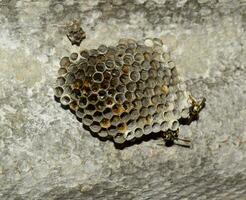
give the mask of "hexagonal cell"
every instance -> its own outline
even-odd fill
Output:
[[[154,45],[154,43],[152,39],[148,38],[144,40],[144,44],[149,47],[153,47]]]
[[[97,93],[99,90],[101,86],[99,85],[101,84],[95,83],[93,84],[92,84],[91,88],[92,92]]]
[[[120,70],[116,69],[113,69],[111,73],[113,77],[119,77],[120,75]]]
[[[81,88],[83,85],[83,81],[79,79],[75,79],[72,85],[70,86],[74,89],[81,89]]]
[[[118,85],[119,81],[118,77],[113,77],[110,82],[110,84],[112,87],[116,87]]]
[[[106,118],[110,119],[113,115],[112,109],[110,108],[105,108],[105,111],[104,109],[103,114],[105,117]]]
[[[96,66],[96,70],[99,72],[104,72],[106,68],[106,67],[104,63],[98,63]]]
[[[119,83],[116,87],[116,91],[120,93],[125,93],[126,89],[125,85],[120,83],[120,85]]]
[[[107,92],[108,96],[112,97],[113,99],[114,97],[115,96],[117,92],[114,88],[110,88]]]
[[[121,69],[123,73],[123,74],[128,75],[130,71],[130,65],[126,65],[124,64]]]
[[[159,123],[154,123],[152,126],[153,133],[154,132],[159,132],[161,130],[160,125]]]
[[[132,69],[136,71],[139,71],[141,68],[141,66],[139,62],[134,61],[132,64]]]
[[[130,118],[130,117],[129,113],[125,112],[123,112],[120,116],[120,120],[123,122],[127,122]]]
[[[101,100],[105,100],[107,97],[107,92],[104,90],[100,90],[98,93],[98,99]]]
[[[156,82],[154,78],[150,78],[150,76],[146,82],[146,86],[148,86],[150,88],[154,88],[156,86]]]
[[[163,115],[165,120],[168,121],[172,120],[174,118],[173,115],[172,111],[166,111],[168,112],[164,112]]]
[[[106,102],[105,100],[106,106],[111,107],[114,105],[114,99],[111,97],[107,97]]]
[[[96,106],[96,110],[101,111],[103,111],[106,106],[104,101],[101,101],[97,102]]]
[[[65,85],[62,87],[64,91],[64,94],[71,94],[72,90],[72,87],[69,85]]]
[[[119,115],[124,112],[124,109],[122,105],[120,104],[116,104],[112,107],[112,111],[114,115]]]
[[[161,123],[161,127],[160,127],[162,131],[167,131],[169,128],[169,122],[167,121],[165,121]]]
[[[64,68],[67,68],[71,63],[69,59],[69,57],[63,57],[60,61],[60,66]]]
[[[147,61],[149,64],[150,67],[150,62],[152,59],[152,54],[149,52],[144,52],[143,54],[145,61]]]
[[[110,80],[104,80],[101,84],[101,86],[100,84],[101,89],[106,90],[109,88],[110,84]]]
[[[107,52],[108,49],[106,45],[101,45],[98,47],[98,51],[101,55],[102,54],[108,53]]]
[[[73,61],[77,60],[78,56],[78,53],[75,52],[70,55],[70,60]]]
[[[151,105],[151,99],[148,97],[144,97],[141,99],[142,105],[145,107],[149,107],[147,106]]]
[[[138,138],[142,137],[144,132],[143,131],[141,128],[137,128],[135,131],[135,137]]]
[[[81,97],[79,101],[79,105],[81,108],[85,108],[87,106],[88,102],[87,98],[83,96],[84,97]]]
[[[134,57],[135,61],[137,61],[141,63],[144,61],[144,57],[142,53],[136,53]]]
[[[106,59],[107,59],[105,55],[101,54],[100,53],[97,57],[97,62],[100,63],[105,63]]]
[[[171,125],[171,130],[175,131],[176,130],[179,128],[179,122],[176,120],[172,122]]]
[[[93,115],[94,122],[95,121],[99,122],[103,119],[103,115],[102,112],[98,111],[96,111]]]
[[[140,112],[140,116],[143,117],[147,116],[149,114],[148,110],[149,109],[144,107],[142,108],[141,108]]]
[[[151,97],[151,100],[154,105],[159,105],[157,104],[161,103],[161,100],[159,95],[155,95]]]
[[[151,66],[150,67],[150,62],[148,61],[144,61],[141,63],[142,69],[147,70],[149,70]]]
[[[92,79],[93,81],[97,83],[101,83],[103,81],[103,77],[104,78],[102,73],[101,72],[97,72],[93,74]]]
[[[79,108],[78,107],[77,101],[73,101],[69,104],[69,108],[73,111],[75,111]]]
[[[153,118],[151,114],[148,114],[145,118],[145,123],[147,124],[151,124],[153,122]]]
[[[61,67],[58,71],[58,75],[61,76],[65,76],[67,72],[67,70],[66,69],[62,67],[62,69]]]
[[[114,138],[115,143],[121,144],[125,142],[126,140],[123,135],[119,134],[117,134]]]
[[[120,123],[121,120],[119,116],[118,115],[114,115],[110,120],[111,125],[116,126]]]
[[[152,97],[155,93],[154,94],[154,89],[150,88],[145,88],[144,91],[144,95],[148,97]]]
[[[103,74],[104,80],[106,81],[110,81],[112,76],[111,77],[111,72],[109,71],[105,71]]]
[[[89,51],[89,55],[92,56],[98,57],[97,56],[99,55],[99,51],[96,49],[90,49]]]
[[[87,50],[83,50],[80,52],[80,56],[86,59],[90,58],[89,57],[89,51]]]
[[[62,96],[64,91],[62,87],[59,86],[54,89],[55,96],[59,98],[60,97]]]
[[[125,100],[124,94],[120,93],[119,93],[115,95],[115,101],[120,104],[124,102],[123,101]]]
[[[118,131],[117,132],[116,126],[110,126],[108,129],[108,135],[113,136],[111,137],[115,137],[117,135]]]
[[[67,67],[68,72],[69,72],[73,74],[77,72],[79,70],[76,64],[73,64],[69,65],[68,69]]]
[[[130,55],[134,55],[135,51],[135,50],[131,48],[127,48],[125,51],[125,53]]]
[[[138,109],[142,108],[142,104],[141,99],[135,99],[132,103],[134,108]]]
[[[118,59],[116,56],[115,60],[115,64],[117,68],[121,68],[123,66],[123,62],[122,58],[118,57]]]
[[[120,77],[120,81],[124,84],[126,85],[130,80],[128,75],[124,74],[123,73]]]
[[[144,134],[146,135],[150,133],[151,131],[152,133],[152,126],[150,125],[145,125],[144,128]]]
[[[112,70],[115,66],[115,64],[113,60],[108,59],[107,61],[106,59],[105,65],[106,63],[106,68],[110,70]]]
[[[132,64],[134,59],[132,55],[130,54],[125,54],[123,58],[123,62],[127,65],[131,65]]]
[[[140,78],[140,73],[137,71],[132,71],[130,74],[130,79],[135,82],[137,82]]]
[[[160,113],[160,112],[167,111],[164,105],[165,104],[158,104],[157,107],[156,111]]]
[[[135,136],[133,131],[131,131],[127,133],[126,132],[124,136],[127,141],[128,141],[132,140]]]
[[[126,132],[128,127],[126,123],[124,121],[123,123],[119,123],[117,126],[117,129],[119,133],[125,133]]]
[[[73,100],[79,100],[81,96],[81,93],[79,89],[73,89],[71,93],[71,95],[70,95]]]
[[[100,131],[99,133],[98,131],[98,135],[101,137],[107,137],[108,135],[108,133],[107,129],[102,128]]]
[[[91,127],[89,127],[92,132],[98,133],[101,129],[101,127],[99,123],[98,122],[94,122],[89,126]]]
[[[143,90],[147,87],[146,86],[145,81],[140,80],[140,81],[137,82],[136,85],[137,83],[137,88],[142,91]]]
[[[135,98],[135,94],[133,92],[127,91],[125,94],[125,96],[126,100],[130,102],[134,100]]]
[[[88,97],[88,101],[93,104],[96,104],[98,100],[98,98],[97,94],[94,93],[92,94]]]
[[[128,91],[133,92],[136,90],[137,86],[135,82],[131,82],[127,84],[126,87]]]
[[[82,121],[83,119],[83,124],[87,125],[85,126],[90,126],[93,122],[93,117],[91,115],[87,114],[83,117]]]
[[[76,111],[76,116],[79,118],[83,119],[84,115],[84,110],[82,108],[78,108]]]
[[[89,56],[88,61],[88,65],[89,65],[93,66],[96,65],[97,61],[97,57],[95,56]]]
[[[66,95],[62,95],[60,99],[61,104],[65,105],[65,106],[69,104],[71,101],[71,99],[69,95],[65,94]]]
[[[146,80],[148,79],[149,75],[148,71],[146,70],[141,70],[140,75],[141,80],[145,81]]]
[[[106,129],[110,127],[111,125],[110,120],[106,118],[103,118],[100,122],[101,127]]]
[[[83,80],[85,79],[85,75],[84,70],[80,69],[75,73],[75,75],[76,79]]]
[[[126,112],[129,112],[132,107],[132,104],[128,101],[124,101],[123,103],[123,107]]]
[[[133,108],[130,112],[131,119],[132,119],[136,120],[139,116],[140,114],[138,110],[138,109]]]
[[[90,114],[92,115],[96,110],[96,109],[95,105],[91,104],[88,104],[86,108],[85,109],[85,113]]]
[[[160,62],[156,60],[152,60],[150,63],[150,64],[152,68],[153,72],[149,73],[154,77],[158,76],[157,75],[157,71],[160,67]],[[154,74],[151,74],[152,73]]]

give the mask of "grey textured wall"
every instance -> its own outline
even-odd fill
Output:
[[[58,1],[24,0],[0,0],[0,199],[160,199],[246,199],[246,128],[245,124],[246,114],[246,33],[246,0],[155,0],[151,1],[141,0],[130,1],[116,0],[85,0],[81,1],[71,0]],[[103,142],[91,136],[68,110],[64,110],[54,101],[52,88],[55,80],[60,58],[79,49],[71,46],[64,34],[64,23],[74,18],[81,19],[88,37],[81,45],[87,48],[97,47],[100,43],[113,44],[122,37],[131,37],[137,39],[148,37],[161,37],[170,50],[180,72],[194,96],[207,97],[207,105],[200,115],[200,120],[188,126],[183,126],[180,131],[181,136],[192,138],[192,148],[188,149],[176,146],[169,148],[157,145],[162,143],[161,139],[146,141],[121,150],[115,148],[112,142],[108,141]]]

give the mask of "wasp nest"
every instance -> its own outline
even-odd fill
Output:
[[[129,39],[119,41],[117,45],[108,47],[104,45],[99,46],[97,49],[83,50],[79,54],[73,53],[68,57],[63,57],[60,62],[59,76],[56,83],[55,96],[59,98],[62,105],[68,106],[75,112],[77,117],[82,119],[82,123],[87,126],[90,130],[102,137],[111,137],[117,143],[122,143],[155,132],[171,130],[175,131],[179,129],[179,123],[178,119],[188,117],[189,113],[188,94],[186,91],[184,83],[181,82],[176,68],[174,62],[170,60],[169,54],[163,51],[163,42],[156,38],[139,42]]]

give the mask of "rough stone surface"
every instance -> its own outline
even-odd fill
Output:
[[[63,1],[32,1],[0,0],[0,121],[0,199],[151,199],[246,199],[246,129],[245,125],[246,113],[246,85],[245,80],[246,46],[246,0],[158,0],[148,1],[144,0],[128,1],[119,0],[103,1],[73,1],[69,0]],[[161,139],[148,140],[121,150],[115,148],[112,142],[99,140],[83,129],[81,123],[67,110],[63,110],[54,100],[53,88],[60,58],[79,49],[71,44],[64,34],[64,24],[75,17],[81,19],[88,37],[81,45],[92,48],[103,42],[108,46],[123,37],[138,39],[146,37],[160,37],[164,40],[188,86],[194,96],[205,96],[208,104],[200,116],[200,120],[189,125],[181,127],[180,135],[192,139],[192,148],[188,149],[176,146],[169,148],[157,145],[162,143]]]

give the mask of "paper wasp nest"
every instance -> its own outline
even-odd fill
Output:
[[[147,39],[142,42],[138,42],[131,39],[120,40],[116,46],[109,47],[102,45],[95,49],[81,51],[80,54],[73,53],[68,57],[63,57],[60,62],[59,76],[56,81],[55,96],[60,99],[61,104],[69,106],[83,122],[90,130],[102,137],[112,137],[116,143],[121,143],[155,132],[171,130],[177,130],[179,127],[178,119],[188,117],[189,113],[188,94],[186,91],[185,86],[180,80],[174,62],[170,60],[169,54],[163,51],[163,45],[161,40],[156,39]]]

